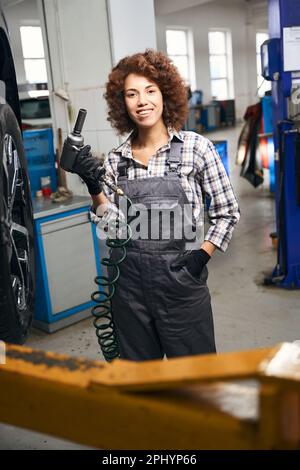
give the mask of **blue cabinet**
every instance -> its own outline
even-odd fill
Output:
[[[49,176],[51,181],[51,188],[54,193],[57,189],[57,179],[55,163],[55,155],[53,141],[53,130],[49,128],[45,129],[35,130],[28,130],[23,132],[23,142],[27,161],[32,197],[35,197],[37,191],[41,189],[41,177]]]
[[[219,155],[224,166],[228,176],[229,176],[229,165],[228,158],[227,141],[225,140],[213,140],[212,142],[214,145]]]
[[[46,331],[52,332],[89,316],[91,308],[94,304],[91,300],[91,293],[96,290],[94,279],[97,275],[101,275],[101,270],[98,240],[96,234],[96,226],[89,221],[89,198],[81,197],[74,197],[70,202],[57,207],[49,201],[45,200],[40,203],[34,201],[35,215],[35,233],[37,268],[37,292],[34,325]]]

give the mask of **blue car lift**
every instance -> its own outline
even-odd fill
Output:
[[[273,129],[275,152],[275,171],[276,179],[275,188],[276,210],[276,222],[278,245],[277,263],[269,280],[270,283],[283,288],[300,288],[300,0],[269,0],[269,26],[270,38],[261,46],[262,72],[265,79],[272,81],[272,95]]]

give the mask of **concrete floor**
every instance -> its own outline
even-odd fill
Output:
[[[269,235],[275,228],[275,216],[274,201],[269,193],[267,180],[261,187],[255,189],[245,180],[239,176],[239,168],[235,164],[236,146],[241,127],[206,134],[210,140],[228,140],[229,150],[231,179],[240,204],[241,212],[241,219],[235,231],[230,247],[225,255],[217,252],[209,263],[210,273],[208,282],[212,297],[218,351],[242,350],[270,346],[282,341],[300,340],[300,291],[288,291],[265,287],[260,284],[264,272],[271,271],[276,261],[276,251],[272,247]],[[33,328],[27,346],[96,359],[102,358],[96,339],[92,321],[88,319],[50,335]],[[86,449],[87,447],[5,425],[0,425],[0,449]]]

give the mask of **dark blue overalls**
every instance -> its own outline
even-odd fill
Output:
[[[185,238],[176,239],[172,226],[169,238],[165,239],[163,227],[159,228],[159,239],[133,239],[127,247],[127,256],[120,266],[120,277],[116,286],[116,292],[113,298],[113,317],[117,332],[121,359],[144,360],[182,356],[216,352],[210,294],[206,283],[208,272],[206,266],[199,278],[193,277],[184,265],[183,259],[189,252]],[[154,205],[160,209],[180,206],[183,210],[189,202],[180,182],[180,172],[182,153],[182,143],[171,142],[168,158],[168,170],[164,177],[156,177],[128,180],[127,170],[130,160],[122,157],[118,165],[118,184],[134,204],[144,204],[150,218],[150,205]],[[114,248],[112,256],[118,259],[120,252]]]

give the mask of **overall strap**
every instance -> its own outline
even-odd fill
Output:
[[[170,149],[168,152],[169,155],[167,157],[166,163],[168,166],[168,172],[166,172],[170,175],[178,176],[179,173],[180,175],[180,168],[182,164],[182,159],[183,143],[181,142],[177,142],[171,141]]]
[[[173,176],[178,176],[180,173],[180,168],[182,164],[182,156],[183,146],[182,142],[177,142],[171,141],[170,148],[168,152],[166,163],[168,167],[167,174]],[[128,158],[121,156],[120,160],[117,166],[118,180],[123,180],[128,178],[128,170],[130,162]]]
[[[123,180],[128,178],[128,174],[127,173],[129,165],[129,159],[125,158],[126,157],[121,156],[120,161],[119,161],[117,166],[118,180]]]

